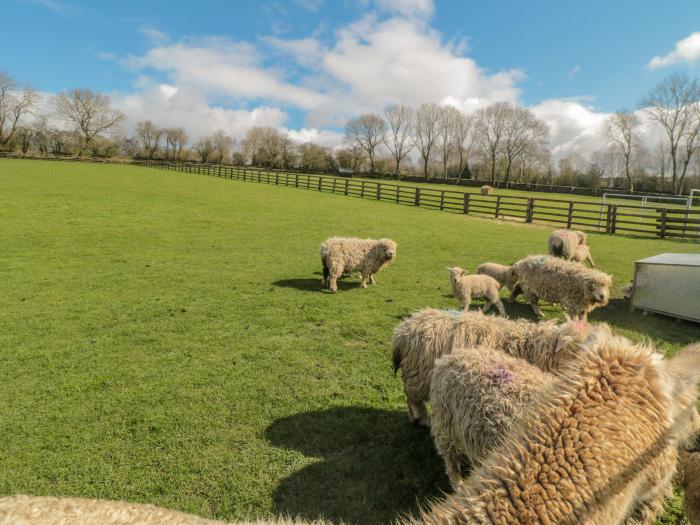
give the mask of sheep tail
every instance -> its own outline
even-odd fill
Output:
[[[393,347],[392,356],[392,360],[394,376],[396,376],[398,371],[401,367],[402,361],[402,357],[401,346],[394,340]]]

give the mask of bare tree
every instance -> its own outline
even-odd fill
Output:
[[[519,106],[509,107],[506,113],[507,117],[502,139],[503,152],[506,166],[505,179],[506,185],[510,181],[512,165],[515,159],[523,156],[529,149],[534,151],[539,147],[544,147],[548,139],[549,133],[549,129],[546,123],[538,118],[530,111]]]
[[[159,148],[160,140],[164,134],[164,130],[155,125],[152,121],[148,120],[137,123],[136,134],[138,138],[145,157],[149,159],[152,159]]]
[[[206,163],[212,155],[213,149],[213,145],[209,137],[203,137],[198,140],[194,147],[195,150],[199,156],[202,163]]]
[[[230,159],[233,146],[235,141],[222,130],[218,130],[210,136],[210,141],[212,145],[212,154],[214,162],[222,163],[226,160]]]
[[[248,130],[245,137],[242,142],[242,148],[244,157],[254,166],[260,165],[259,158],[259,152],[264,134],[265,134],[265,127],[255,126]]]
[[[411,135],[413,129],[414,113],[413,109],[409,106],[405,104],[393,104],[385,109],[384,113],[389,126],[390,138],[385,141],[387,146],[395,161],[395,177],[398,181],[400,174],[400,166],[402,161],[414,146],[410,141]]]
[[[39,99],[38,95],[32,88],[28,87],[24,88],[21,92],[18,92],[18,86],[14,78],[6,71],[0,69],[0,148],[7,147],[12,141],[23,118],[33,110]]]
[[[474,138],[473,127],[474,119],[472,115],[467,115],[460,113],[459,118],[455,121],[454,145],[458,155],[458,184],[465,169],[469,172],[469,162],[470,156],[474,143]]]
[[[508,124],[511,107],[508,103],[499,102],[491,105],[478,111],[476,118],[475,130],[477,134],[479,142],[485,154],[491,163],[491,183],[495,185],[496,179],[496,165],[497,159],[501,151],[503,138]]]
[[[284,169],[288,169],[294,162],[296,154],[295,149],[295,144],[288,135],[284,134],[280,137],[279,146],[280,167]]]
[[[603,126],[603,132],[614,144],[616,148],[620,151],[624,160],[625,177],[628,183],[628,190],[634,193],[634,184],[630,168],[632,155],[637,149],[639,145],[639,140],[637,134],[637,130],[641,126],[641,122],[638,116],[628,111],[619,111],[606,119]]]
[[[180,127],[176,128],[168,128],[164,130],[166,142],[166,160],[168,157],[168,150],[172,150],[172,155],[174,159],[181,160],[182,152],[184,146],[187,142],[188,138],[184,129]]]
[[[346,124],[345,133],[346,139],[350,144],[355,145],[362,149],[367,155],[370,165],[370,174],[373,175],[375,171],[375,167],[374,163],[377,147],[384,142],[386,129],[386,125],[381,116],[372,113],[368,113],[351,120]]]
[[[451,106],[440,107],[438,122],[438,127],[437,146],[442,156],[443,176],[446,183],[449,175],[447,169],[450,158],[455,148],[455,136],[457,124],[460,118],[460,112],[455,108]]]
[[[78,153],[79,156],[89,147],[92,140],[97,136],[111,129],[116,128],[125,120],[124,114],[112,108],[110,100],[108,96],[95,92],[89,89],[73,89],[59,94],[54,100],[56,111],[60,118],[72,125],[81,134],[81,142]]]
[[[431,156],[435,147],[439,132],[439,121],[441,109],[437,104],[432,103],[421,105],[416,112],[414,122],[414,139],[416,147],[419,149],[423,163],[423,169],[424,175],[428,180]]]
[[[653,121],[661,125],[667,135],[671,165],[672,189],[674,193],[680,192],[685,174],[684,171],[679,178],[679,166],[684,163],[686,168],[692,157],[695,146],[697,131],[697,113],[696,106],[700,101],[700,82],[696,79],[691,79],[683,73],[675,73],[670,75],[650,91],[641,99],[640,106]],[[685,161],[683,158],[682,141],[686,142]],[[686,140],[689,134],[693,135],[690,140],[691,148],[687,149],[688,141]]]

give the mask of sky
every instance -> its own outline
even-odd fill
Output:
[[[114,105],[127,114],[131,128],[140,120],[149,119],[162,126],[183,126],[193,139],[221,128],[240,140],[252,125],[268,125],[287,131],[294,139],[336,146],[342,142],[342,128],[348,119],[367,111],[379,112],[392,102],[451,104],[468,113],[498,100],[523,104],[551,125],[551,146],[556,157],[575,152],[587,154],[600,147],[600,124],[611,111],[636,108],[644,93],[671,72],[682,71],[697,77],[700,57],[700,1],[633,0],[566,2],[549,0],[476,2],[469,0],[293,0],[168,2],[157,0],[85,1],[79,0],[1,0],[0,69],[7,69],[19,81],[48,94],[85,86],[111,95]]]

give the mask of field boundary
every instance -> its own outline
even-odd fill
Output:
[[[295,173],[225,165],[166,161],[140,161],[137,165],[166,170],[317,191],[412,206],[436,209],[455,213],[527,223],[545,224],[609,234],[692,241],[700,241],[700,210],[690,210],[657,206],[651,206],[642,210],[638,206],[619,204],[603,204],[582,201],[499,195],[483,195],[479,193],[433,189],[323,175]]]

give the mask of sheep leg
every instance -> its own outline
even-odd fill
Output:
[[[430,419],[427,413],[426,408],[424,403],[420,401],[415,401],[407,397],[408,410],[409,414],[409,418],[412,423],[420,425],[426,427],[430,427]]]
[[[437,448],[443,448],[443,450],[437,450],[443,458],[445,465],[447,475],[453,488],[456,489],[462,484],[463,480],[461,466],[461,458],[449,444],[446,451],[443,446]]]
[[[493,304],[493,303],[486,299],[483,307],[481,312],[486,313],[488,310]]]
[[[376,282],[372,273],[370,273],[369,276],[369,283],[372,284],[376,284]]]
[[[517,284],[513,287],[509,300],[510,303],[514,303],[516,299],[517,296],[523,293],[523,291],[521,287]]]
[[[538,304],[538,299],[535,299],[530,302],[531,307],[533,311],[538,318],[544,318],[545,316]]]
[[[495,304],[496,305],[501,316],[506,317],[506,314],[503,303],[502,302],[499,298]]]
[[[361,275],[361,287],[363,288],[367,288],[367,278],[368,278],[367,274],[363,273]]]
[[[323,271],[322,289],[328,287],[329,283],[329,276],[330,272],[329,268],[324,259],[322,259]]]

